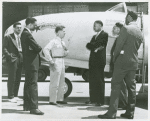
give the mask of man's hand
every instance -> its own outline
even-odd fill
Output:
[[[50,70],[55,71],[56,70],[55,63],[53,62],[49,62],[50,68]]]
[[[64,56],[66,57],[68,55],[69,51],[70,50],[68,50],[64,52]]]
[[[101,46],[94,51],[95,52],[97,52],[99,49],[100,51],[105,47]]]

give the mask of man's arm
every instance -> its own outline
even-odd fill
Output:
[[[113,62],[115,62],[115,61],[120,54],[125,43],[127,39],[128,35],[127,29],[124,27],[123,26],[120,32],[120,36],[119,34],[116,44],[116,46],[114,52]]]
[[[55,42],[51,41],[44,47],[43,52],[46,58],[46,60],[47,58],[51,65],[52,64],[54,63],[51,56],[50,52],[54,44],[54,43]]]
[[[90,50],[94,49],[94,48],[91,43],[94,38],[96,36],[93,36],[90,42],[90,43],[87,43],[86,48]]]
[[[100,39],[102,40],[96,41],[94,44],[93,42],[94,49],[95,47],[95,52],[98,52],[96,51],[101,50],[107,46],[108,39],[108,35],[109,34],[105,33],[103,38]]]
[[[106,32],[103,36],[103,38],[99,39],[99,40],[92,43],[91,44],[93,45],[94,49],[96,49],[102,46],[102,47],[106,47],[107,46],[108,38],[108,34]]]
[[[9,39],[8,36],[6,36],[4,37],[3,46],[3,50],[4,54],[6,57],[10,57],[11,55],[8,50],[8,43]]]
[[[42,49],[37,43],[34,39],[31,34],[27,33],[27,40],[30,47],[35,51],[39,53]]]

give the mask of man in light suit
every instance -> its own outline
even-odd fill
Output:
[[[39,53],[42,49],[37,43],[33,37],[31,33],[31,31],[34,31],[36,29],[37,25],[37,20],[34,18],[27,18],[25,22],[26,24],[26,26],[23,31],[21,35],[21,42],[23,54],[23,63],[25,70],[25,77],[24,94],[24,107],[23,105],[24,111],[29,111],[30,109],[30,114],[41,115],[45,114],[39,110],[38,107],[38,90],[37,86],[38,76],[38,71],[40,64],[40,58]]]
[[[20,100],[23,100],[19,98],[18,97],[18,92],[20,84],[22,69],[22,64],[23,60],[22,53],[22,49],[20,39],[21,27],[21,23],[18,23],[18,22],[13,25],[14,33],[13,33],[9,35],[5,36],[3,46],[3,51],[6,58],[6,62],[8,63],[8,70],[9,68],[8,76],[8,80],[7,84],[8,90],[8,98],[9,98],[11,102],[15,103]]]
[[[111,94],[109,108],[107,112],[103,115],[99,115],[98,117],[104,119],[115,119],[116,117],[118,106],[119,97],[121,86],[123,79],[125,79],[128,91],[128,102],[126,112],[123,114],[121,114],[121,117],[132,119],[134,118],[135,105],[136,101],[136,84],[135,77],[136,71],[138,67],[138,50],[143,40],[143,36],[141,31],[139,27],[137,26],[136,21],[138,16],[133,12],[131,11],[129,11],[126,17],[126,22],[127,26],[121,28],[120,34],[116,43],[116,47],[115,48],[113,61],[114,65],[114,70],[112,79],[111,84]]]

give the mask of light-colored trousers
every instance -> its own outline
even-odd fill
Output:
[[[65,70],[64,59],[62,58],[55,58],[53,59],[55,63],[56,70],[54,71],[50,69],[50,81],[49,94],[50,98],[49,96],[49,102],[53,102],[56,103],[56,101],[63,101],[64,99],[64,91],[65,75]]]

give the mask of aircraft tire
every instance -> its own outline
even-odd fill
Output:
[[[42,69],[39,69],[38,74],[38,81],[45,81],[45,80],[47,76],[46,72]]]
[[[64,93],[65,93],[64,96],[64,98],[66,98],[71,94],[73,86],[72,88],[72,84],[71,81],[67,78],[65,78],[65,89],[66,89]]]

